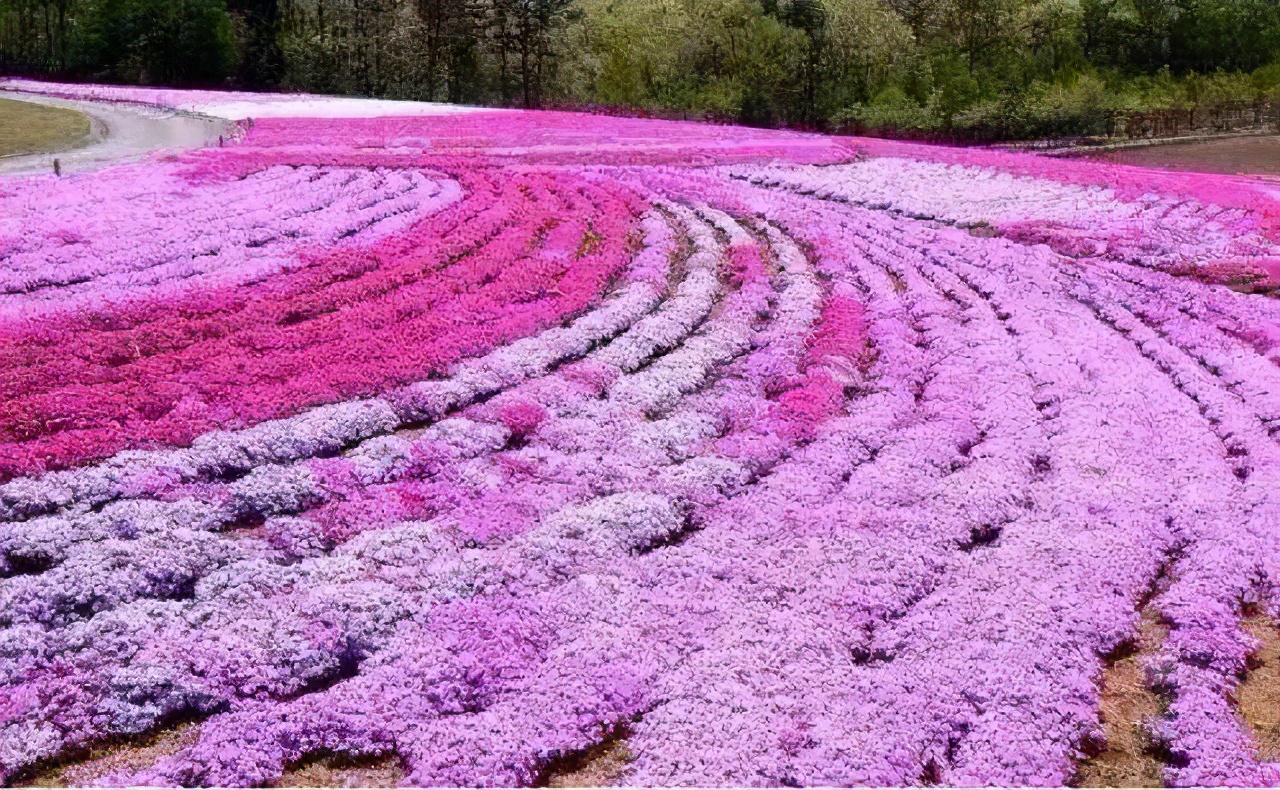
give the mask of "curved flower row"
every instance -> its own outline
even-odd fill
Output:
[[[1280,452],[1280,307],[1255,289],[1272,275],[1277,197],[1260,181],[1155,174],[991,153],[670,123],[512,113],[427,118],[260,120],[238,145],[62,180],[24,179],[0,184],[3,311],[5,477],[0,498],[0,773],[7,783],[82,750],[198,719],[198,735],[144,767],[98,774],[99,784],[268,785],[311,755],[392,756],[411,785],[536,785],[565,757],[625,736],[631,785],[1063,784],[1102,737],[1100,688],[1107,657],[1133,638],[1143,613],[1160,616],[1170,632],[1145,669],[1169,710],[1146,725],[1168,756],[1171,784],[1280,784],[1280,766],[1263,762],[1231,699],[1256,644],[1240,624],[1247,609],[1280,615],[1280,539],[1274,529]],[[153,95],[152,100],[217,104],[216,95]],[[113,241],[129,227],[146,229],[135,246]]]
[[[324,244],[323,217],[315,217],[319,248],[289,244],[284,265],[244,267],[239,253],[247,245],[234,234],[209,250],[219,279],[232,275],[244,281],[206,283],[169,270],[164,281],[186,280],[180,288],[138,293],[132,282],[102,282],[184,253],[161,243],[115,261],[86,255],[112,278],[100,278],[88,304],[74,299],[52,311],[30,311],[4,320],[0,357],[9,372],[0,388],[5,458],[0,473],[10,476],[81,462],[126,448],[187,443],[210,429],[250,424],[311,405],[375,393],[385,387],[420,379],[463,357],[484,351],[586,308],[618,269],[633,210],[625,199],[562,175],[529,175],[498,182],[482,171],[463,177],[467,197],[372,243]],[[178,200],[172,198],[158,235],[183,242],[189,234]],[[353,226],[339,235],[358,237],[373,221],[343,208],[354,198],[344,196],[332,213]],[[288,232],[292,217],[279,226],[269,216],[256,231],[259,242]],[[378,195],[359,196],[353,201],[377,204]],[[81,269],[76,280],[93,276]]]

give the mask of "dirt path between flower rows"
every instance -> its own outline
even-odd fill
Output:
[[[37,770],[15,783],[14,787],[53,788],[89,786],[117,772],[126,773],[142,769],[195,743],[200,735],[199,724],[188,723],[135,740],[92,749],[80,757]],[[281,788],[296,787],[329,788],[389,788],[398,786],[405,777],[404,771],[395,755],[378,758],[355,759],[337,755],[323,755],[290,767],[273,786]],[[621,785],[632,757],[623,740],[608,740],[602,745],[564,759],[545,772],[535,786],[561,788],[613,787]]]
[[[1239,708],[1255,740],[1261,761],[1280,762],[1280,623],[1262,616],[1253,616],[1244,623],[1246,630],[1260,643],[1260,648],[1250,659],[1249,672],[1236,691]]]
[[[228,121],[141,105],[68,100],[16,91],[0,90],[0,98],[81,112],[90,117],[93,142],[75,150],[0,158],[0,175],[52,172],[56,158],[62,173],[94,170],[122,160],[135,159],[160,150],[180,150],[217,145],[220,137],[229,138],[235,130],[235,124]]]
[[[1162,713],[1162,702],[1146,681],[1143,660],[1155,654],[1167,633],[1167,627],[1161,624],[1153,611],[1143,611],[1138,638],[1112,660],[1102,678],[1101,718],[1106,740],[1099,752],[1083,764],[1074,784],[1079,787],[1161,787],[1163,783],[1163,765],[1146,729],[1148,725]]]
[[[1101,714],[1105,740],[1098,752],[1083,763],[1073,785],[1085,788],[1160,787],[1164,785],[1163,767],[1172,756],[1165,753],[1150,731],[1153,723],[1165,713],[1166,701],[1151,687],[1143,663],[1156,655],[1169,630],[1152,609],[1144,609],[1137,639],[1109,663],[1102,680]],[[1280,627],[1270,619],[1255,613],[1244,620],[1243,627],[1260,645],[1250,658],[1248,672],[1233,694],[1242,721],[1254,739],[1259,759],[1268,762],[1280,761]]]

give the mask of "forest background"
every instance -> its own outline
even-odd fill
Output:
[[[782,126],[961,139],[1020,139],[1106,134],[1116,114],[1167,110],[1206,111],[1280,104],[1280,0],[0,0],[0,73],[66,79],[165,85],[301,91],[502,106],[578,108]]]

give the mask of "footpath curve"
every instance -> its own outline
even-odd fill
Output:
[[[202,115],[139,104],[70,100],[10,89],[0,89],[0,97],[78,111],[90,116],[92,141],[88,145],[67,151],[0,158],[0,174],[27,174],[50,171],[56,158],[63,172],[78,172],[97,169],[119,161],[143,156],[158,150],[177,150],[217,145],[220,137],[227,140],[235,133],[237,126],[234,122]]]

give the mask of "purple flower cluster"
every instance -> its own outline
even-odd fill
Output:
[[[397,239],[484,191],[530,199],[516,211],[447,215],[458,224],[492,222],[473,242],[505,244],[502,260],[534,261],[540,249],[580,262],[608,243],[626,254],[597,297],[419,380],[193,439],[189,446],[137,448],[0,487],[0,781],[92,745],[198,718],[199,740],[143,769],[103,776],[104,785],[267,785],[310,755],[395,756],[413,785],[529,785],[562,758],[626,733],[634,785],[1051,785],[1067,783],[1100,735],[1100,680],[1108,656],[1134,637],[1144,609],[1168,623],[1169,636],[1144,669],[1169,708],[1146,725],[1170,755],[1165,778],[1176,785],[1280,785],[1280,765],[1261,762],[1231,697],[1256,643],[1240,625],[1246,609],[1280,615],[1280,302],[1211,283],[1197,271],[1251,278],[1275,251],[1275,197],[1258,182],[1246,203],[1213,204],[1215,183],[1156,192],[1136,171],[1098,168],[1057,179],[1017,157],[950,154],[920,147],[812,164],[818,144],[800,135],[748,131],[675,162],[684,125],[584,117],[574,132],[534,114],[506,113],[474,128],[418,119],[426,132],[451,133],[482,153],[390,169],[334,142],[287,155],[346,163],[256,170],[253,178],[284,180],[297,202],[258,210],[290,217],[319,244],[337,244],[360,191],[388,204],[386,238]],[[110,248],[72,250],[28,219],[0,254],[14,283],[4,314],[25,319],[121,282],[163,292],[177,273],[140,274]],[[254,252],[252,221],[220,208],[253,185],[214,178],[185,182],[211,214],[170,250],[172,269],[225,284],[279,276],[301,258]],[[537,212],[557,191],[620,196],[637,215],[561,234]],[[58,187],[87,207],[112,188],[106,174]],[[0,187],[0,202],[46,200],[22,184]],[[241,252],[203,262],[197,251],[215,237]],[[200,154],[211,173],[238,149]],[[602,161],[580,162],[596,140]],[[264,132],[287,141],[286,122]]]

